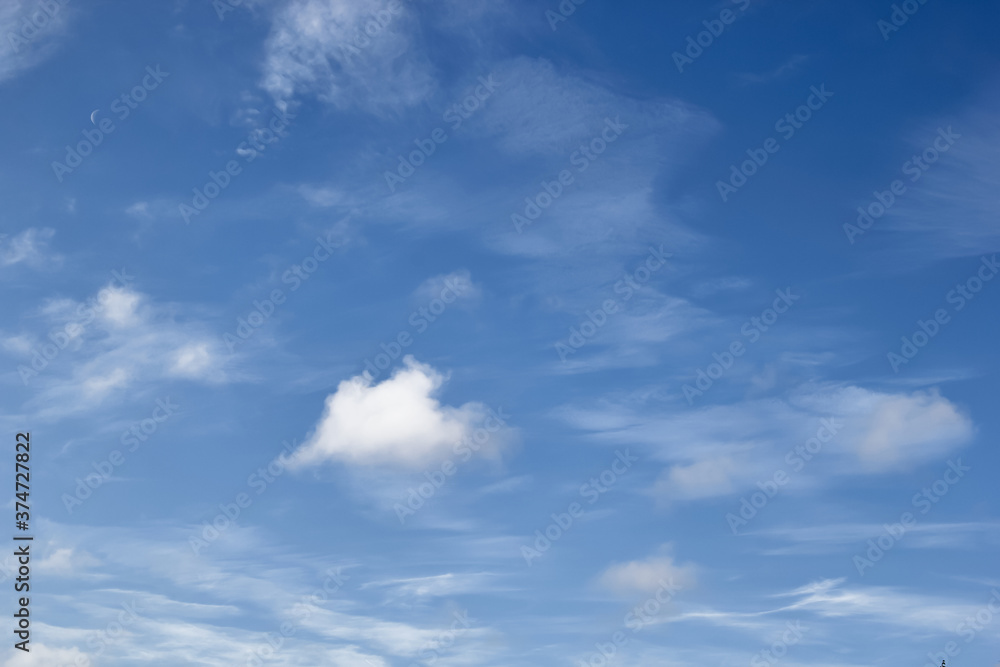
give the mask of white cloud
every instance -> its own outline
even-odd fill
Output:
[[[33,267],[41,266],[48,262],[59,261],[59,256],[48,254],[48,244],[56,232],[50,228],[29,228],[7,240],[0,236],[0,265],[7,266],[23,263]]]
[[[22,71],[36,66],[52,55],[59,46],[59,38],[64,33],[72,8],[66,6],[66,2],[46,3],[50,8],[47,12],[38,1],[30,0],[5,0],[0,6],[0,83],[15,76]]]
[[[431,66],[412,34],[417,27],[416,17],[406,3],[371,0],[296,0],[277,12],[267,41],[262,86],[281,104],[300,94],[312,95],[341,109],[358,108],[379,115],[413,106],[425,100],[436,89]],[[398,8],[396,12],[389,11],[390,6]]]
[[[568,170],[574,179],[534,223],[517,233],[512,222],[490,236],[491,245],[498,251],[546,260],[532,269],[542,274],[535,281],[547,287],[557,279],[553,274],[585,283],[643,252],[649,240],[670,238],[669,251],[692,255],[708,244],[708,240],[685,226],[657,193],[663,180],[671,178],[698,147],[720,128],[717,122],[708,112],[673,99],[640,99],[625,95],[572,70],[560,68],[543,59],[517,58],[503,62],[492,71],[500,86],[481,114],[468,121],[469,130],[492,137],[504,156],[518,163],[511,173],[521,173],[524,160],[531,158],[530,176],[523,177],[517,198],[510,196],[508,183],[485,202],[490,211],[502,205],[504,219],[510,221],[513,214],[525,215],[526,199],[539,195],[542,179],[550,183],[562,170]],[[597,138],[602,140],[617,135],[593,161],[580,151]],[[449,195],[468,200],[468,193],[455,194],[424,190],[431,207]]]
[[[126,208],[125,211],[128,215],[139,218],[147,219],[151,217],[149,210],[149,203],[145,201],[139,201]]]
[[[96,403],[101,401],[114,390],[127,386],[129,379],[129,372],[122,368],[115,368],[105,374],[101,375],[93,374],[82,380],[83,394],[90,402]]]
[[[645,594],[654,592],[661,588],[664,583],[686,589],[696,582],[696,568],[691,564],[679,565],[675,563],[673,558],[667,555],[660,555],[641,560],[637,560],[613,565],[606,569],[599,579],[602,586],[617,593],[627,595],[636,593]]]
[[[55,548],[49,555],[37,563],[38,570],[48,576],[79,577],[85,570],[101,564],[101,562],[88,553],[83,551],[78,552],[75,548]]]
[[[872,412],[861,435],[853,441],[858,458],[868,470],[879,471],[892,469],[943,456],[953,448],[968,441],[975,431],[970,419],[959,411],[956,406],[935,392],[926,393],[918,392],[911,395],[895,395],[883,396]]]
[[[488,422],[488,412],[481,403],[467,403],[459,407],[442,406],[436,397],[447,378],[428,365],[420,364],[410,355],[404,358],[404,368],[398,370],[388,379],[376,385],[364,375],[341,382],[336,392],[327,398],[324,412],[314,432],[303,446],[292,455],[292,465],[298,467],[335,460],[358,465],[388,465],[414,468],[445,459],[453,452],[454,445],[470,437],[479,425]],[[499,439],[491,438],[493,444]]]
[[[415,578],[392,580],[368,584],[364,587],[378,587],[388,589],[389,596],[394,599],[401,598],[417,598],[450,597],[473,593],[482,593],[490,590],[492,575],[481,573],[447,573],[439,575]]]
[[[820,616],[833,618],[854,616],[901,627],[924,635],[928,632],[953,632],[958,623],[979,611],[974,605],[929,596],[904,593],[889,587],[848,588],[844,586],[844,579],[818,581],[782,595],[799,599],[786,608],[792,610],[809,610]]]
[[[301,185],[298,189],[299,194],[310,203],[315,206],[325,208],[339,206],[349,206],[355,204],[355,199],[352,194],[344,190],[328,186],[321,187],[309,185]]]
[[[55,665],[69,665],[90,664],[90,660],[86,653],[81,652],[78,648],[54,648],[33,640],[30,645],[31,650],[27,653],[17,649],[11,649],[3,663],[3,667],[51,667]]]
[[[949,111],[946,117],[932,119],[908,137],[907,145],[899,150],[901,164],[912,156],[922,154],[937,142],[939,148],[947,144],[940,137],[953,133],[960,136],[946,152],[924,172],[918,181],[912,182],[912,173],[904,174],[898,170],[886,179],[901,178],[908,189],[872,228],[899,231],[885,251],[893,254],[892,265],[898,265],[901,252],[921,260],[980,255],[1000,250],[1000,233],[995,222],[1000,209],[1000,190],[996,187],[1000,172],[1000,123],[995,112],[1000,96],[1000,80],[993,80],[977,100],[964,109]],[[858,245],[873,245],[876,239],[866,236],[856,239]]]
[[[740,470],[732,458],[724,456],[694,462],[689,465],[674,465],[659,478],[654,489],[659,496],[688,500],[727,495],[736,489],[734,478]]]
[[[438,299],[446,300],[446,304],[456,301],[476,301],[482,296],[482,289],[472,281],[470,271],[463,269],[451,273],[435,276],[424,281],[414,294],[421,303],[429,302]]]
[[[840,523],[778,528],[757,531],[756,535],[780,542],[781,546],[768,547],[762,552],[768,555],[829,555],[836,550],[856,551],[857,546],[878,535],[884,530],[884,524],[850,523]],[[907,529],[905,548],[987,550],[994,549],[1000,542],[1000,522],[962,522],[958,523],[920,523]]]
[[[808,620],[803,621],[807,628],[824,629],[824,634],[864,634],[870,627],[877,638],[883,640],[887,629],[892,628],[892,634],[926,642],[929,636],[939,635],[942,646],[954,635],[956,626],[980,610],[982,606],[960,599],[913,593],[896,588],[880,586],[847,586],[843,578],[817,581],[790,591],[779,593],[772,597],[789,599],[788,603],[778,608],[736,609],[729,610],[708,607],[686,610],[671,621],[709,623],[718,627],[742,629],[752,633],[755,639],[772,631],[782,619],[797,620],[805,615]],[[807,664],[820,664],[810,660]]]
[[[5,338],[4,349],[20,358],[17,371],[29,384],[40,389],[27,405],[38,407],[38,416],[50,418],[95,408],[110,397],[147,382],[170,378],[179,378],[206,383],[220,383],[230,379],[223,367],[227,360],[221,340],[198,321],[179,322],[176,317],[177,307],[154,304],[148,296],[128,286],[110,284],[84,303],[64,298],[50,300],[40,308],[42,330]]]
[[[970,442],[976,430],[971,418],[936,390],[889,394],[853,386],[808,386],[801,387],[786,399],[749,400],[734,404],[710,406],[692,411],[683,409],[671,415],[648,414],[636,407],[610,403],[582,408],[564,408],[557,413],[576,427],[592,432],[592,437],[615,445],[632,444],[648,446],[653,456],[669,463],[652,490],[661,501],[694,500],[728,495],[754,487],[758,481],[771,478],[778,469],[790,474],[789,492],[811,487],[838,476],[897,472],[943,458]],[[822,463],[805,463],[801,471],[794,470],[785,457],[791,451],[822,432],[827,440],[815,458]],[[832,419],[837,431],[831,435],[822,425],[824,419]]]
[[[101,315],[105,321],[116,327],[129,327],[138,324],[139,320],[137,309],[142,300],[142,295],[129,289],[120,287],[107,287],[101,294],[103,308]]]
[[[862,471],[871,473],[910,469],[916,465],[940,458],[969,442],[975,433],[974,424],[968,416],[935,389],[904,394],[890,394],[853,387],[846,387],[831,391],[802,392],[795,400],[802,407],[822,411],[844,417],[846,427],[843,436],[837,438],[838,444],[862,466]]]
[[[102,657],[109,665],[157,664],[226,667],[239,660],[241,665],[267,644],[258,620],[247,624],[248,613],[264,621],[273,633],[287,622],[295,629],[295,641],[288,641],[271,657],[275,665],[312,665],[388,667],[392,658],[416,660],[422,651],[438,643],[446,626],[428,614],[427,606],[412,607],[413,597],[445,595],[445,590],[424,591],[414,579],[417,588],[390,605],[369,605],[371,588],[394,592],[395,585],[412,583],[381,578],[380,583],[366,586],[364,570],[351,572],[340,589],[329,591],[330,553],[304,554],[280,547],[268,537],[257,538],[253,529],[234,526],[212,548],[195,555],[187,541],[195,526],[142,529],[99,526],[66,526],[43,521],[41,531],[58,534],[60,543],[72,543],[75,552],[95,553],[100,559],[88,578],[65,582],[70,588],[57,598],[65,615],[39,627],[50,649],[40,653],[53,661],[2,663],[11,667],[73,664],[74,646],[93,646],[92,638],[118,618],[124,607],[136,612]],[[463,628],[462,644],[441,654],[442,659],[458,651],[484,654],[500,637],[473,616],[468,629]],[[454,590],[469,589],[470,581]],[[367,614],[362,609],[385,612]],[[447,624],[455,620],[447,613]],[[232,545],[227,540],[238,534]]]
[[[10,353],[22,355],[25,354],[30,354],[33,342],[31,337],[25,334],[3,338],[0,342],[4,350]]]
[[[707,114],[693,107],[674,100],[660,101],[637,100],[619,95],[606,87],[572,74],[560,71],[548,60],[522,57],[506,61],[493,70],[498,86],[498,93],[487,105],[482,117],[488,132],[496,136],[501,149],[514,154],[569,153],[604,130],[605,119],[619,117],[628,127],[623,136],[647,135],[651,130],[677,134],[670,139],[680,139],[681,135],[715,130],[715,121]]]
[[[570,374],[599,371],[615,368],[641,368],[656,364],[664,353],[664,343],[683,334],[689,334],[712,321],[712,313],[684,299],[665,294],[651,286],[646,286],[628,304],[621,304],[619,311],[608,316],[607,322],[583,348],[565,356],[565,361],[559,356],[553,355],[553,367],[556,372]],[[571,334],[570,326],[578,327],[580,323],[580,312],[593,309],[598,303],[592,294],[587,301],[568,308],[571,325],[566,327],[562,342],[566,345]],[[611,290],[605,285],[605,294],[612,294]]]
[[[173,363],[169,369],[169,374],[190,379],[197,379],[212,368],[213,360],[213,353],[209,344],[205,342],[199,342],[186,345],[179,349],[173,356]]]

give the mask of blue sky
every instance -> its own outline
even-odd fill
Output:
[[[0,273],[6,286],[0,341],[3,432],[32,432],[33,631],[30,655],[5,645],[2,665],[556,666],[723,665],[996,665],[1000,648],[1000,583],[994,566],[1000,533],[996,507],[998,231],[998,7],[986,2],[543,2],[459,0],[230,0],[150,3],[10,0],[1,7]],[[13,557],[6,557],[0,578],[11,584]]]

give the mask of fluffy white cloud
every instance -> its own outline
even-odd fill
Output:
[[[654,592],[661,588],[664,584],[684,588],[694,585],[696,578],[696,568],[691,564],[679,565],[675,563],[673,558],[667,555],[659,555],[642,560],[638,560],[612,565],[600,576],[600,584],[614,592],[627,595],[635,593],[645,594]]]
[[[336,392],[327,398],[324,412],[314,432],[303,446],[292,455],[291,464],[298,467],[335,460],[358,465],[387,465],[413,468],[448,458],[456,444],[470,438],[481,424],[488,430],[502,428],[498,421],[493,424],[486,408],[480,403],[466,403],[460,407],[442,406],[435,397],[447,378],[428,365],[419,363],[410,355],[404,359],[404,367],[377,385],[363,375],[341,382]],[[502,438],[492,437],[485,446],[494,451]]]
[[[262,85],[280,104],[299,94],[312,94],[341,109],[358,108],[380,115],[412,106],[425,100],[435,88],[431,65],[411,35],[418,25],[412,11],[405,3],[386,0],[296,0],[279,11],[274,18],[271,33],[267,41]]]

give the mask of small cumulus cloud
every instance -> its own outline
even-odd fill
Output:
[[[970,418],[937,392],[915,392],[910,395],[888,395],[880,397],[863,424],[861,434],[852,442],[860,463],[868,470],[875,472],[911,466],[916,463],[940,457],[971,439],[975,430]]]
[[[695,584],[697,567],[690,563],[682,565],[677,564],[672,556],[666,554],[653,556],[642,560],[637,560],[611,565],[600,575],[599,582],[601,586],[616,593],[624,595],[653,593],[659,589],[666,583],[671,587],[688,588]],[[666,545],[664,550],[669,550],[669,545]]]
[[[458,407],[442,405],[436,397],[448,378],[428,365],[419,363],[410,355],[404,358],[404,366],[383,382],[375,384],[364,375],[341,382],[336,392],[327,398],[323,415],[309,439],[290,459],[294,468],[334,461],[363,466],[379,465],[415,468],[447,458],[456,444],[468,439],[479,426],[484,425],[488,428],[492,418],[486,407],[479,403],[470,402]],[[490,442],[499,444],[504,438],[491,438]]]
[[[689,465],[678,464],[671,467],[662,474],[655,486],[655,493],[662,498],[689,500],[713,497],[731,493],[737,488],[734,479],[740,469],[732,458],[724,456],[694,462]]]
[[[465,301],[469,302],[478,300],[482,295],[482,290],[477,284],[473,283],[470,272],[463,269],[447,274],[435,276],[424,281],[416,291],[415,296],[421,303],[440,299],[448,304],[458,301]]]

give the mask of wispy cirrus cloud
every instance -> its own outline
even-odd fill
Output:
[[[822,444],[822,463],[796,475],[795,484],[815,485],[819,480],[847,475],[895,473],[947,456],[968,443],[976,432],[972,420],[962,409],[935,390],[891,394],[853,386],[802,386],[783,400],[752,400],[666,414],[647,414],[621,404],[606,404],[600,409],[565,407],[557,414],[599,441],[645,445],[659,459],[670,463],[653,489],[654,495],[673,502],[725,496],[754,486],[758,480],[769,479],[776,470],[791,470],[787,453],[816,435],[822,419],[832,419],[837,431]]]
[[[53,55],[58,49],[75,9],[67,0],[52,0],[48,3],[29,0],[9,0],[0,5],[0,83],[36,66]]]
[[[297,95],[313,96],[340,109],[358,109],[381,116],[396,113],[425,101],[436,89],[434,69],[420,45],[418,20],[411,5],[395,0],[366,0],[359,2],[344,0],[296,0],[276,10],[266,44],[262,86],[281,104],[292,102]]]
[[[51,419],[95,408],[111,397],[138,386],[148,389],[155,381],[182,380],[211,384],[225,383],[232,379],[225,367],[227,356],[221,342],[208,325],[197,319],[179,320],[175,306],[158,304],[149,296],[128,285],[110,284],[85,302],[59,297],[46,301],[31,320],[33,327],[21,333],[7,336],[3,346],[17,362],[17,372],[23,382],[37,387],[38,391],[25,405],[40,418]]]
[[[62,259],[60,255],[53,253],[49,250],[49,243],[55,235],[55,230],[51,228],[28,228],[13,236],[0,235],[0,266],[14,266],[22,263],[33,268],[58,264]]]

